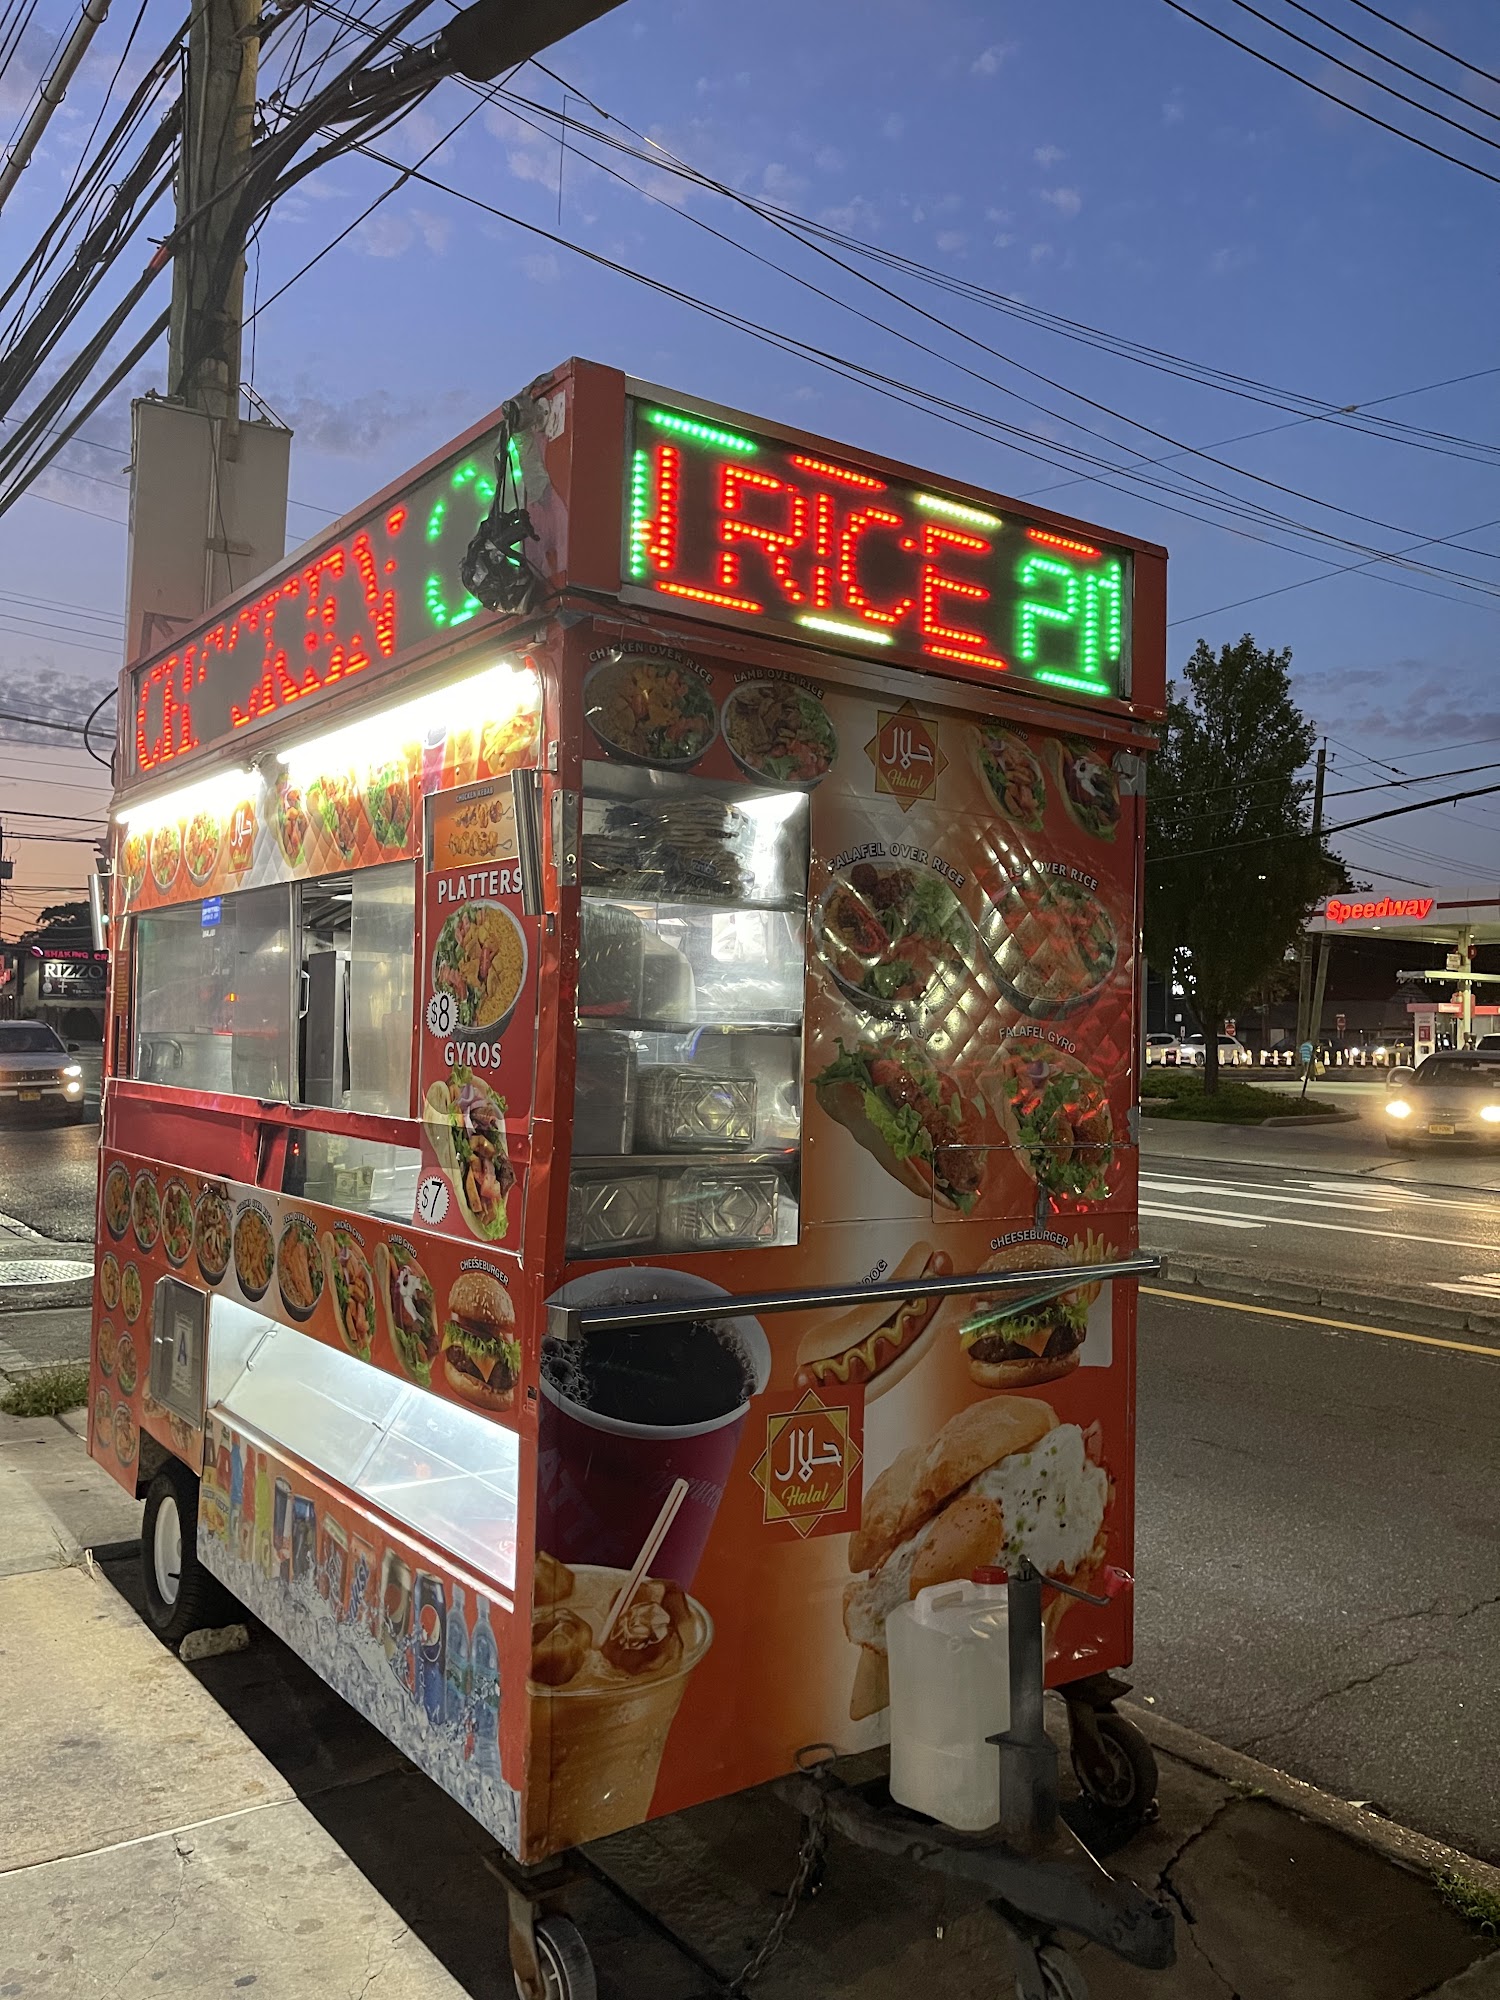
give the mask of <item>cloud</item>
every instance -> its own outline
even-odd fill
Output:
[[[1254,261],[1256,253],[1252,248],[1241,246],[1221,246],[1213,251],[1207,261],[1206,268],[1210,275],[1223,277],[1234,274]]]
[[[92,708],[114,684],[113,674],[94,681],[61,672],[49,666],[30,665],[0,673],[0,710],[81,726]],[[55,731],[38,730],[19,723],[0,722],[0,741],[56,746],[62,740]],[[96,744],[108,741],[113,711],[96,723],[93,734]]]
[[[387,209],[380,209],[361,223],[354,232],[355,243],[369,256],[384,259],[399,257],[410,247],[414,237],[413,225],[407,218]]]
[[[990,223],[1001,226],[1009,224],[1013,219],[1011,211],[992,205],[985,210],[985,220]]]
[[[1016,240],[1013,234],[1006,233],[999,233],[992,238],[993,247],[1003,250],[1011,246]]]
[[[938,251],[950,254],[961,251],[966,245],[968,240],[966,232],[959,230],[945,230],[938,233],[936,240]]]
[[[783,163],[772,161],[765,167],[762,177],[762,185],[764,192],[775,200],[790,201],[806,191],[809,184],[805,178],[795,173]]]
[[[846,155],[836,147],[824,144],[814,155],[813,164],[820,171],[827,173],[842,173],[847,165]]]
[[[1181,90],[1177,90],[1162,104],[1161,112],[1163,123],[1169,126],[1183,122],[1186,116],[1186,112]]]
[[[1034,266],[1038,266],[1055,258],[1055,252],[1050,244],[1043,242],[1032,244],[1029,254],[1029,260]]]
[[[971,65],[971,73],[984,78],[996,76],[1010,55],[1015,52],[1017,45],[1013,43],[996,43],[988,46],[977,56]]]
[[[1065,150],[1053,144],[1046,144],[1033,150],[1033,160],[1044,169],[1049,169],[1068,157]]]
[[[1063,217],[1071,219],[1079,214],[1083,205],[1082,197],[1078,190],[1068,187],[1040,190],[1040,198],[1051,206]]]
[[[906,119],[901,113],[892,112],[887,115],[882,122],[880,129],[881,136],[890,141],[900,140],[904,135],[906,128]]]
[[[818,214],[818,220],[829,227],[851,234],[869,236],[878,233],[880,222],[879,212],[869,200],[861,195],[856,195],[848,202],[823,208]]]
[[[416,207],[412,212],[412,221],[420,233],[427,248],[434,255],[443,255],[451,234],[452,224],[449,218]]]
[[[469,388],[455,388],[439,393],[399,399],[379,390],[339,400],[302,379],[289,387],[261,384],[272,406],[295,431],[299,450],[314,449],[353,459],[373,458],[389,450],[394,436],[419,427],[429,430],[449,412],[472,415],[473,397]]]
[[[561,274],[559,260],[552,252],[526,254],[521,261],[524,273],[532,282],[540,284],[556,283]]]

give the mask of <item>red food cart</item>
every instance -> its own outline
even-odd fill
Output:
[[[1027,1561],[1060,1585],[1045,1609],[1048,1684],[1087,1689],[1131,1657],[1134,1299],[1136,1137],[1143,756],[1164,700],[1164,551],[575,360],[547,376],[122,679],[90,1449],[145,1505],[142,1558],[153,1622],[173,1640],[231,1592],[484,1824],[522,1868],[596,1836],[789,1772],[806,1745],[868,1749],[887,1731],[886,1619],[929,1584]],[[521,1941],[523,1991],[583,1993],[578,1945],[555,1926]]]

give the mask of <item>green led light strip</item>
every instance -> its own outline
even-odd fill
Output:
[[[832,635],[874,645],[889,646],[895,643],[893,634],[868,626],[858,626],[810,615],[801,615],[797,621],[800,625]]]
[[[753,455],[759,450],[755,442],[725,430],[663,410],[653,409],[644,413],[648,420],[659,427],[701,443],[710,444],[745,455]]]
[[[999,530],[1004,524],[1001,518],[983,510],[925,493],[915,495],[916,504],[924,510],[950,518],[968,525],[993,531]]]
[[[649,509],[651,480],[648,453],[638,449],[633,455],[631,478],[631,519],[629,541],[629,566],[631,576],[639,578],[647,573],[646,543],[650,532]]]
[[[1109,687],[1051,670],[1042,670],[1035,673],[1033,677],[1036,681],[1095,696],[1109,696]]]

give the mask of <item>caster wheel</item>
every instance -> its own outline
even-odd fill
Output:
[[[141,1563],[147,1614],[151,1626],[164,1643],[175,1647],[190,1631],[222,1622],[228,1600],[217,1581],[200,1563],[196,1553],[198,1482],[174,1459],[155,1475],[147,1492],[141,1534]]]
[[[1054,1943],[1036,1948],[1032,1965],[1018,1975],[1016,1983],[1017,2000],[1088,2000],[1087,1985],[1083,1974],[1066,1950]]]
[[[543,1973],[546,2000],[596,2000],[597,1986],[591,1955],[576,1925],[567,1917],[548,1916],[537,1919],[534,1928],[536,1954]],[[521,2000],[527,2000],[518,1978],[516,1984]]]
[[[1138,1728],[1117,1713],[1103,1711],[1094,1718],[1098,1739],[1097,1748],[1080,1733],[1072,1738],[1071,1761],[1082,1792],[1095,1808],[1117,1827],[1134,1829],[1145,1823],[1157,1798],[1158,1772],[1154,1752]]]

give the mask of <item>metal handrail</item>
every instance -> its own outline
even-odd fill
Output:
[[[577,1339],[594,1332],[615,1331],[783,1311],[805,1311],[916,1298],[1026,1290],[1027,1296],[1016,1309],[1045,1302],[1076,1286],[1158,1275],[1162,1263],[1158,1256],[1139,1254],[1112,1262],[914,1278],[870,1284],[709,1298],[622,1301],[598,1306],[571,1305],[554,1299],[547,1306],[547,1336],[556,1339]]]

